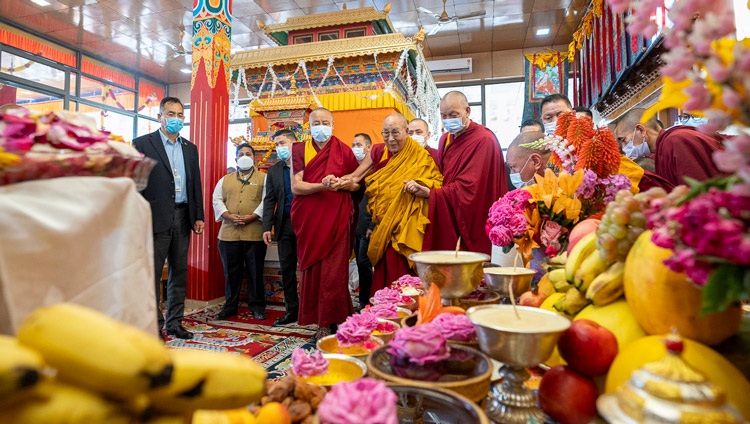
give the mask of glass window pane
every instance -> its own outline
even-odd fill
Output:
[[[132,89],[135,89],[135,79],[132,74],[125,71],[103,63],[91,58],[83,56],[81,67],[82,72],[98,78]]]
[[[99,128],[110,132],[115,135],[119,135],[129,142],[134,138],[133,130],[134,118],[114,111],[101,109],[90,105],[81,103],[78,111],[85,115],[93,117],[96,121]]]
[[[135,93],[132,91],[113,86],[105,82],[81,76],[81,98],[93,102],[106,104],[123,110],[134,111],[134,101]]]
[[[29,59],[6,52],[0,53],[0,71],[3,73],[38,83],[43,85],[61,90],[65,90],[65,83],[66,73],[62,70],[51,67]]]
[[[520,132],[520,127],[523,117],[524,91],[524,82],[512,82],[486,85],[486,126],[494,132],[498,138],[503,150],[507,149],[509,145]]]
[[[158,113],[160,101],[165,97],[165,88],[163,85],[149,81],[150,80],[140,79],[138,87],[138,113],[149,117],[156,118]]]
[[[154,132],[160,128],[160,124],[158,121],[139,117],[137,120],[137,134],[134,136],[136,137],[148,134]]]
[[[473,85],[471,86],[467,86],[439,87],[438,92],[441,98],[447,93],[451,91],[459,91],[466,95],[467,99],[469,103],[481,103],[482,100],[481,95],[481,85]]]
[[[45,114],[49,112],[64,110],[64,102],[62,98],[48,93],[43,93],[31,90],[26,88],[0,84],[0,104],[14,103],[24,107],[38,114]]]

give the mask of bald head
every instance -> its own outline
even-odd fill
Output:
[[[427,142],[430,138],[431,134],[429,130],[429,126],[425,120],[419,118],[415,118],[409,123],[408,128],[408,132],[410,137],[411,137],[421,145],[425,146]]]
[[[648,143],[651,152],[655,152],[656,139],[661,129],[655,116],[651,118],[645,123],[641,123],[641,119],[646,110],[643,108],[633,108],[619,118],[615,127],[614,134],[621,148],[632,141],[635,146],[637,146],[644,142]]]
[[[394,155],[401,151],[408,137],[408,121],[401,113],[393,113],[384,118],[382,129],[382,134],[384,142],[389,151]]]
[[[442,99],[441,103],[445,102],[456,103],[460,106],[464,107],[468,107],[468,100],[464,93],[457,91],[451,91],[446,93]]]
[[[539,131],[531,131],[519,134],[509,146],[506,157],[506,162],[512,174],[516,173],[520,174],[521,181],[525,184],[533,183],[534,174],[537,173],[542,176],[551,152],[545,150],[522,147],[522,145],[534,142],[544,137],[544,133]]]
[[[470,109],[467,98],[463,93],[456,91],[451,91],[446,94],[441,101],[440,106],[440,112],[443,125],[447,131],[456,136],[464,132],[470,123]]]
[[[333,116],[331,111],[322,107],[320,107],[315,109],[310,113],[310,117],[311,125],[315,125],[312,122],[317,119],[318,120],[328,120],[332,127],[333,121]]]
[[[384,119],[384,122],[388,122],[393,123],[397,125],[402,126],[405,128],[408,126],[408,121],[404,115],[400,113],[396,112],[394,112],[390,114]]]

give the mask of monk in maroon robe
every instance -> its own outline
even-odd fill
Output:
[[[491,254],[491,243],[485,231],[485,225],[491,205],[508,191],[504,161],[500,146],[493,132],[487,128],[470,120],[470,108],[464,94],[455,90],[446,94],[441,101],[440,110],[443,125],[447,132],[440,139],[438,150],[438,166],[443,175],[443,188],[430,190],[414,181],[407,182],[405,189],[418,195],[426,193],[429,197],[429,223],[424,239],[423,250],[454,250],[459,237],[461,237],[461,249]]]
[[[348,288],[348,266],[352,245],[353,201],[351,192],[334,188],[341,176],[352,172],[358,167],[358,162],[351,149],[337,138],[331,135],[334,117],[328,109],[320,108],[311,112],[309,120],[314,141],[294,144],[292,154],[292,190],[294,197],[291,208],[291,220],[297,239],[298,257],[302,278],[299,287],[300,304],[298,321],[300,325],[317,324],[321,329],[341,323],[354,311]]]
[[[648,150],[647,154],[651,152],[655,153],[655,174],[675,186],[687,184],[686,177],[701,181],[724,175],[715,165],[712,158],[713,152],[725,149],[720,138],[704,134],[691,126],[676,126],[663,131],[653,117],[644,123],[640,122],[645,109],[636,108],[629,111],[619,119],[615,131],[616,137],[624,139],[630,137],[634,147],[640,147],[642,143],[646,143]]]
[[[416,118],[408,123],[408,135],[418,143],[418,144],[426,149],[437,165],[438,159],[438,150],[428,145],[427,143],[431,136],[428,123],[424,120],[419,118]]]

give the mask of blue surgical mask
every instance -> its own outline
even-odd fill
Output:
[[[278,146],[276,149],[278,158],[283,161],[287,161],[291,156],[291,152],[289,146]]]
[[[362,161],[364,159],[365,155],[365,153],[364,148],[360,147],[354,147],[352,150],[355,156],[358,161]]]
[[[331,137],[332,133],[332,127],[324,125],[314,125],[316,126],[311,126],[310,131],[311,131],[311,135],[315,141],[320,142],[325,142]]]
[[[546,135],[552,135],[555,133],[556,127],[556,122],[551,122],[549,123],[545,123],[544,126],[544,131]]]
[[[455,134],[463,129],[464,129],[463,118],[451,118],[447,119],[443,119],[442,122],[445,129],[447,131],[451,134]]]
[[[179,133],[184,126],[183,120],[175,117],[171,117],[166,119],[166,123],[165,128],[167,132],[171,134],[175,134]]]
[[[628,158],[635,160],[650,155],[651,153],[650,149],[646,141],[644,136],[641,144],[635,146],[633,141],[636,134],[637,129],[634,128],[633,139],[629,142],[623,147],[623,151]]]
[[[527,185],[534,180],[534,175],[532,175],[531,179],[527,181],[522,181],[521,173],[530,160],[530,156],[524,165],[519,172],[515,173],[511,173],[510,176],[511,182],[515,188],[519,189]]]

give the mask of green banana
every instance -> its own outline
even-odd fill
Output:
[[[19,327],[17,335],[19,342],[38,351],[49,365],[57,369],[57,378],[80,387],[120,399],[125,399],[167,383],[171,374],[171,359],[166,348],[158,338],[126,326],[99,312],[79,305],[63,303],[40,308],[34,311]]]
[[[583,293],[577,290],[568,290],[565,295],[556,302],[554,306],[555,309],[568,315],[573,316],[586,306],[588,303]]]
[[[563,293],[567,292],[570,288],[574,288],[574,286],[566,281],[565,279],[554,284],[555,290],[557,292]]]
[[[0,407],[16,400],[18,394],[26,391],[38,383],[42,374],[45,365],[42,356],[37,352],[18,343],[17,338],[0,335]]]
[[[606,271],[598,275],[591,283],[586,292],[586,298],[592,302],[596,306],[601,306],[606,305],[620,298],[624,293],[624,262],[616,262],[609,267]]]
[[[563,251],[562,253],[557,255],[557,256],[552,257],[549,261],[549,265],[555,267],[560,266],[564,267],[567,261],[568,257],[567,251]]]
[[[574,281],[574,286],[583,293],[585,293],[592,282],[597,276],[603,272],[610,266],[611,262],[605,261],[601,256],[598,250],[594,249],[589,255],[581,264],[575,274]]]
[[[589,256],[591,252],[596,251],[596,242],[598,238],[595,231],[594,231],[581,238],[572,250],[565,264],[565,277],[568,282],[574,282],[575,273],[579,268],[584,260]]]
[[[89,391],[58,382],[44,381],[33,388],[33,396],[8,408],[0,409],[0,422],[18,424],[36,424],[40,423],[51,424],[129,424],[136,421],[130,415],[116,404],[108,401]]]
[[[549,271],[548,276],[549,274],[549,280],[554,284],[556,284],[561,281],[566,282],[565,273],[565,269],[563,268],[560,268]]]
[[[190,412],[200,409],[230,409],[242,407],[260,400],[265,391],[266,372],[264,368],[249,357],[227,353],[187,349],[170,350],[174,365],[174,372],[170,384],[162,388],[152,391],[150,395],[154,409],[160,413],[175,414]]]

